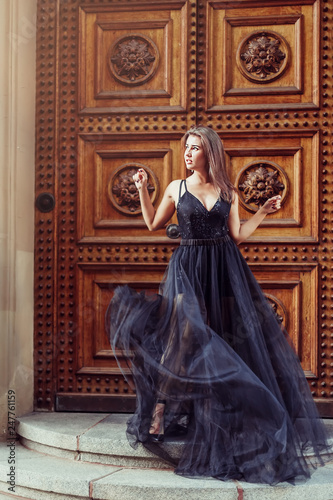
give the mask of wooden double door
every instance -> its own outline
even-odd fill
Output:
[[[36,149],[35,410],[82,411],[132,411],[136,395],[115,363],[104,327],[105,312],[116,286],[124,284],[149,292],[156,291],[172,252],[180,242],[168,238],[164,229],[150,234],[143,223],[137,194],[132,181],[133,172],[142,166],[149,172],[149,190],[156,206],[170,180],[186,176],[179,139],[195,123],[216,129],[224,143],[229,174],[239,191],[243,220],[255,212],[259,202],[275,193],[282,195],[282,210],[266,219],[241,250],[277,314],[290,333],[322,415],[333,415],[331,259],[331,149],[330,132],[332,72],[332,51],[328,36],[332,20],[326,0],[148,0],[38,0]]]

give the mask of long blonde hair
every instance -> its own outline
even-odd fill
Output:
[[[225,201],[231,202],[233,198],[233,195],[236,190],[229,178],[226,171],[225,154],[223,145],[221,140],[217,133],[212,128],[201,126],[192,126],[186,133],[182,140],[183,147],[185,147],[188,137],[192,135],[200,137],[202,146],[208,165],[208,169],[209,179]]]

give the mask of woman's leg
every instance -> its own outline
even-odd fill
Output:
[[[163,439],[164,433],[164,413],[166,401],[158,399],[154,408],[153,414],[150,426],[149,433],[152,436],[156,439],[159,440]]]

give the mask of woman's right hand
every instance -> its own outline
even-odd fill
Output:
[[[145,170],[143,169],[139,169],[135,175],[133,175],[133,179],[135,183],[136,188],[140,191],[142,187],[147,185],[148,177],[148,176]]]

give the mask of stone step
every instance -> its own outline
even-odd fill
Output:
[[[78,461],[128,467],[148,467],[164,469],[169,469],[170,465],[155,456],[140,444],[134,449],[130,446],[126,437],[126,424],[129,414],[62,413],[33,413],[18,419],[17,432],[20,438],[20,442],[27,448],[57,457],[68,458]],[[182,443],[181,439],[175,440],[170,438],[165,440],[164,445],[167,452],[173,457],[179,456]],[[329,432],[330,440],[333,446],[333,420],[325,420]]]
[[[30,500],[32,499],[27,499],[27,497],[25,497],[4,493],[0,493],[0,500]]]
[[[126,437],[126,422],[130,415],[125,414],[42,413],[33,413],[18,419],[17,432],[20,438],[20,442],[27,448],[57,457],[68,458],[78,461],[120,466],[169,469],[169,465],[148,451],[140,443],[135,450],[130,446]],[[179,454],[181,442],[170,439],[164,443],[168,453],[172,456]]]
[[[333,462],[315,471],[309,480],[295,486],[285,483],[274,486],[250,484],[237,481],[222,482],[215,479],[190,479],[177,476],[170,469],[136,468],[90,463],[53,456],[27,449],[18,443],[15,450],[15,497],[8,492],[7,476],[9,472],[8,455],[8,448],[5,443],[0,443],[0,494],[9,499],[20,498],[35,500],[135,500],[177,500],[181,499],[192,500],[327,500],[333,500]]]
[[[140,444],[135,450],[128,443],[126,436],[126,422],[129,416],[125,414],[59,413],[33,413],[18,419],[17,432],[21,443],[16,445],[16,457],[15,496],[8,490],[7,475],[9,471],[7,443],[0,445],[0,494],[9,499],[17,498],[35,500],[98,500],[156,500],[173,500],[185,498],[189,500],[207,499],[212,500],[333,500],[333,455],[331,463],[314,472],[310,480],[295,486],[283,483],[276,486],[258,485],[235,481],[222,482],[212,478],[200,479],[190,479],[176,476],[168,464],[155,457]],[[180,452],[181,441],[170,440],[165,443],[171,455],[176,456]],[[333,442],[333,421],[326,421],[331,437]]]

